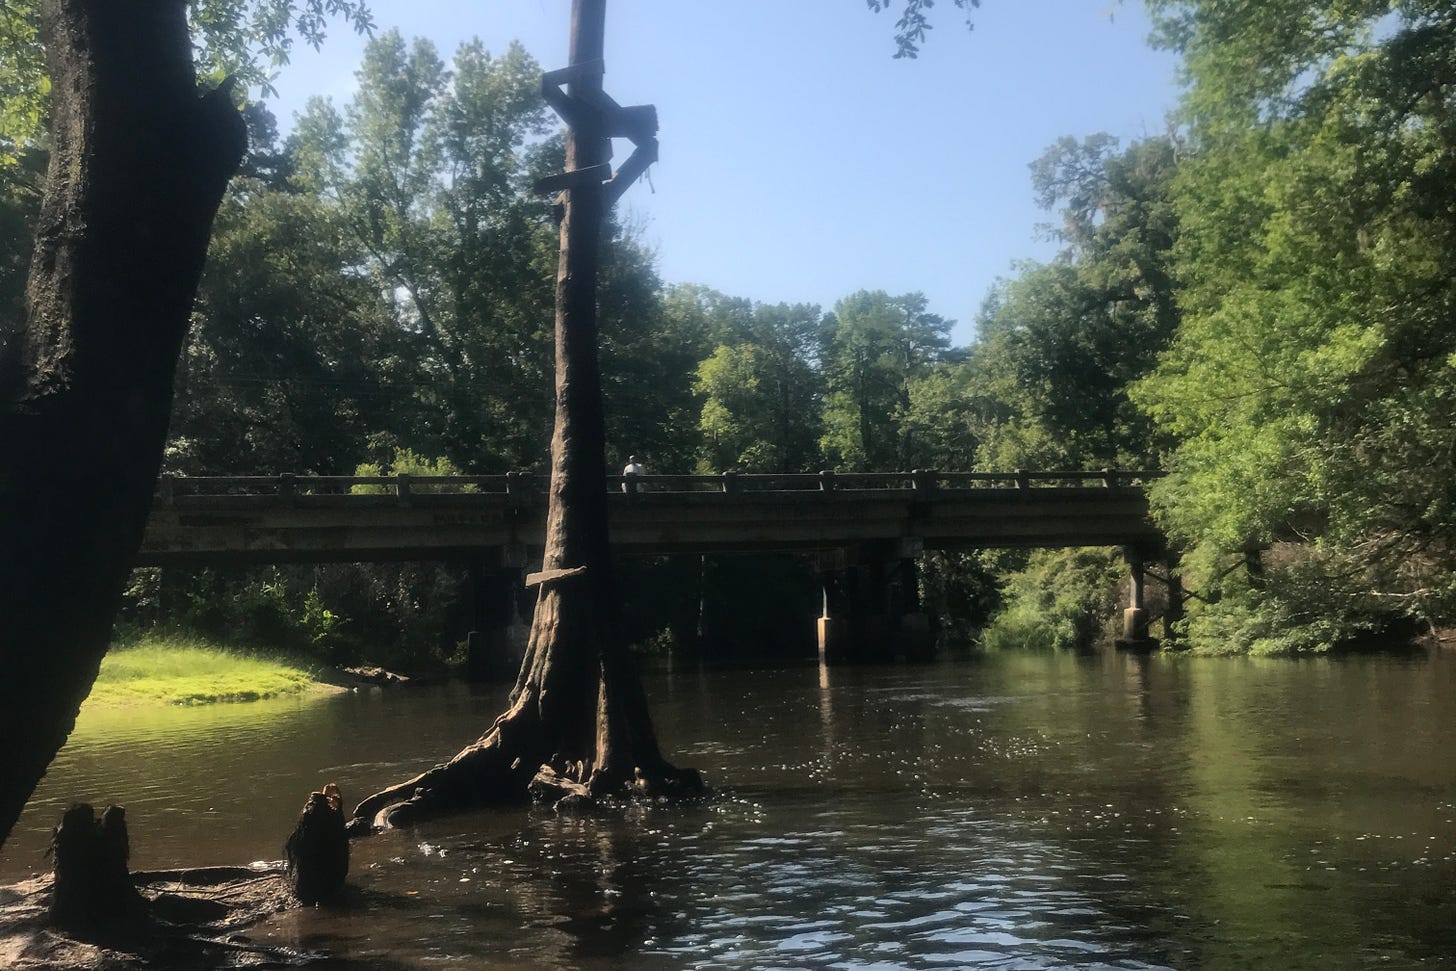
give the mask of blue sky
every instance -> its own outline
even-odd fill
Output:
[[[972,339],[974,315],[989,286],[1019,259],[1049,257],[1055,247],[1037,237],[1036,224],[1049,218],[1034,205],[1027,167],[1056,137],[1106,131],[1125,139],[1160,133],[1176,96],[1173,57],[1146,47],[1148,25],[1139,4],[1106,0],[986,0],[970,32],[949,0],[937,6],[938,26],[918,60],[893,60],[892,17],[871,14],[861,0],[610,0],[606,88],[622,104],[653,103],[660,112],[661,161],[651,172],[653,188],[640,182],[621,203],[657,251],[664,281],[701,283],[755,301],[811,301],[827,307],[854,290],[924,291],[933,311],[956,320],[955,343]],[[565,65],[569,0],[372,0],[378,26],[432,39],[447,59],[461,41],[478,35],[494,53],[516,38],[548,69]],[[279,79],[274,109],[284,127],[309,96],[323,93],[342,105],[350,97],[363,40],[336,31],[319,53],[301,49]]]

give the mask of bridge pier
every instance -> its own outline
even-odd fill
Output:
[[[923,612],[918,591],[918,572],[914,558],[920,547],[917,541],[894,541],[887,543],[866,544],[854,551],[839,550],[818,554],[816,567],[823,589],[823,611],[818,620],[819,657],[823,664],[876,663],[891,661],[900,655],[910,660],[925,660],[931,655],[933,642],[928,618]]]
[[[835,550],[816,554],[816,572],[820,581],[822,593],[822,612],[817,622],[818,650],[821,664],[834,665],[853,662],[857,649],[850,620],[851,609],[850,576],[844,550]]]
[[[1131,575],[1129,605],[1123,612],[1123,636],[1114,642],[1118,650],[1149,651],[1157,649],[1160,641],[1149,636],[1149,617],[1145,605],[1145,552],[1135,547],[1126,547],[1124,553]]]

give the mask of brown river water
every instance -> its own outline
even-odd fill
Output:
[[[702,806],[636,809],[620,819],[580,821],[530,809],[472,814],[355,843],[348,908],[292,912],[257,930],[257,938],[330,956],[333,968],[626,968],[1043,969],[1244,968],[1325,969],[1456,968],[1456,656],[1299,661],[1002,655],[919,667],[653,672],[646,679],[663,745],[679,764],[701,768],[716,794]],[[504,689],[436,688],[177,710],[86,713],[0,858],[0,880],[38,870],[49,827],[72,799],[127,805],[136,869],[275,859],[307,791],[335,779],[351,800],[453,754],[500,710]]]

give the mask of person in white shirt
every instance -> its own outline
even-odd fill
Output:
[[[635,492],[638,484],[628,481],[629,477],[638,476],[645,474],[645,466],[640,463],[635,455],[630,455],[627,463],[622,472],[624,479],[622,486],[623,492]]]

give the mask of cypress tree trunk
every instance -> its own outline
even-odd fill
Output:
[[[184,0],[44,0],[42,17],[52,89],[50,167],[28,285],[25,316],[0,336],[0,640],[0,842],[9,833],[36,784],[69,734],[108,645],[114,613],[149,513],[171,406],[173,376],[204,261],[213,217],[247,146],[244,125],[225,90],[198,97]]]
[[[470,806],[523,798],[529,790],[540,799],[587,798],[639,790],[655,794],[699,791],[702,783],[695,772],[675,770],[661,756],[642,687],[620,632],[608,531],[604,419],[598,351],[596,303],[601,231],[607,206],[605,187],[596,180],[569,189],[562,220],[555,321],[556,404],[544,574],[557,577],[541,583],[529,644],[508,709],[481,738],[445,764],[367,798],[355,810],[355,825],[397,825]],[[585,64],[602,59],[606,0],[573,0],[570,64]],[[607,162],[611,151],[603,119],[591,112],[570,120],[566,167],[568,173]],[[602,92],[599,73],[571,83],[569,96],[590,103]]]

